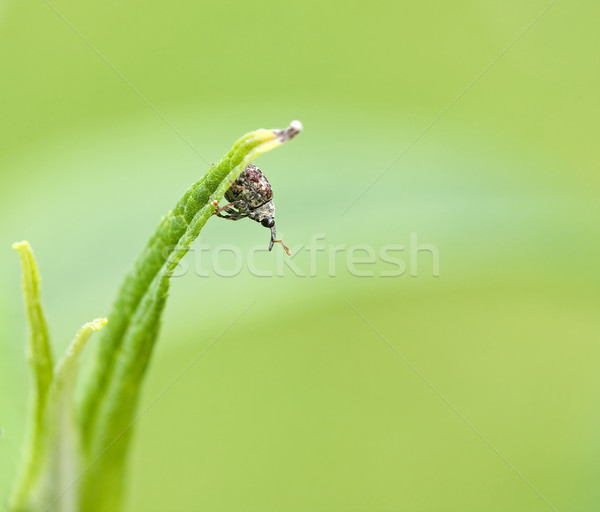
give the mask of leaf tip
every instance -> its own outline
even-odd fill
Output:
[[[12,244],[12,248],[17,251],[20,252],[24,250],[31,250],[31,246],[30,245],[27,241],[22,241],[20,242],[16,242]]]
[[[279,130],[273,130],[278,140],[282,143],[287,141],[291,139],[297,135],[302,131],[303,127],[302,123],[297,120],[293,120],[287,128]]]
[[[94,331],[98,331],[107,324],[108,320],[108,318],[98,318],[94,320],[89,324]]]

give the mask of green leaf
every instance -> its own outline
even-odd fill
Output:
[[[21,471],[9,503],[10,510],[15,512],[44,510],[54,503],[61,510],[75,510],[74,496],[64,492],[81,471],[81,455],[80,436],[75,420],[73,394],[77,371],[79,355],[93,331],[98,330],[106,323],[107,319],[99,319],[83,326],[54,370],[48,336],[48,331],[41,305],[39,271],[30,245],[26,241],[12,245],[20,254],[23,273],[22,285],[28,320],[31,332],[27,352],[33,378],[31,407],[28,419],[29,423]]]
[[[99,318],[82,326],[56,367],[55,376],[49,391],[46,418],[49,442],[45,456],[45,465],[37,495],[42,498],[37,502],[44,509],[77,511],[79,498],[76,488],[72,489],[80,477],[84,461],[82,455],[81,435],[76,419],[74,399],[74,391],[78,373],[80,355],[91,335],[104,327],[109,320],[105,318]]]
[[[40,473],[42,461],[40,457],[41,448],[45,441],[45,432],[43,427],[44,415],[48,393],[53,378],[52,359],[47,326],[41,304],[40,279],[38,268],[31,248],[27,241],[13,244],[13,248],[19,252],[22,268],[22,287],[30,333],[27,351],[27,357],[31,370],[33,383],[25,446],[25,452],[21,471],[11,499],[12,507],[18,510],[26,500],[34,481]]]
[[[74,511],[79,509],[79,499],[77,488],[73,488],[81,475],[84,462],[82,455],[81,438],[76,419],[73,395],[78,372],[78,364],[81,353],[92,333],[101,329],[107,322],[107,318],[99,318],[83,326],[78,332],[56,367],[53,379],[48,390],[46,403],[40,422],[41,442],[37,444],[35,453],[39,470],[30,481],[30,485],[19,501],[12,504],[12,511],[36,511],[47,510]]]
[[[126,277],[109,318],[111,322],[103,332],[94,361],[94,365],[84,388],[80,412],[81,427],[88,465],[82,488],[82,506],[85,511],[106,510],[116,511],[120,508],[125,457],[139,391],[159,329],[159,322],[167,297],[171,275],[198,235],[231,184],[252,159],[292,138],[300,132],[302,126],[295,120],[286,130],[256,130],[241,137],[218,163],[210,168],[204,177],[189,188],[174,208],[160,222],[156,231]]]

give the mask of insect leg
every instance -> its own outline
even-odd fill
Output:
[[[238,210],[241,203],[241,201],[237,201],[233,202],[221,207],[216,201],[212,201],[214,202],[212,203],[215,207],[215,212],[214,210],[213,215],[216,215],[220,217],[225,217],[220,213],[223,212],[229,213],[233,210],[237,208]]]
[[[217,204],[214,204],[217,202],[213,202],[213,203],[215,207],[215,211],[213,214],[218,216],[221,217],[221,212],[223,211],[227,212],[232,208],[236,206],[234,203],[230,203],[222,207]]]
[[[214,201],[215,210],[212,215],[216,215],[219,217],[231,220],[239,220],[243,218],[247,217],[247,213],[243,213],[242,211],[239,211],[239,207],[242,201],[236,201],[226,205],[222,207],[218,206]],[[220,212],[226,212],[224,214]]]
[[[237,212],[227,215],[219,215],[219,217],[230,220],[236,221],[247,217],[248,215],[244,213],[238,212]]]

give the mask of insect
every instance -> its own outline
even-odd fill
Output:
[[[275,207],[273,201],[273,192],[270,184],[260,169],[253,164],[249,164],[225,193],[225,197],[230,203],[220,208],[216,200],[212,202],[215,207],[214,215],[236,221],[247,217],[258,222],[263,226],[271,229],[271,237],[269,247],[269,252],[275,243],[280,243],[289,256],[291,250],[280,240],[276,240],[275,219]]]

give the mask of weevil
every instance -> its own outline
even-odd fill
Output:
[[[275,243],[280,243],[289,256],[290,251],[283,241],[276,239],[275,220],[275,206],[273,202],[273,193],[271,185],[260,169],[252,164],[248,164],[236,180],[225,193],[225,198],[230,203],[220,208],[216,200],[212,202],[215,207],[214,215],[227,219],[236,221],[247,217],[259,223],[263,226],[271,230],[271,237],[269,247],[269,252]]]

